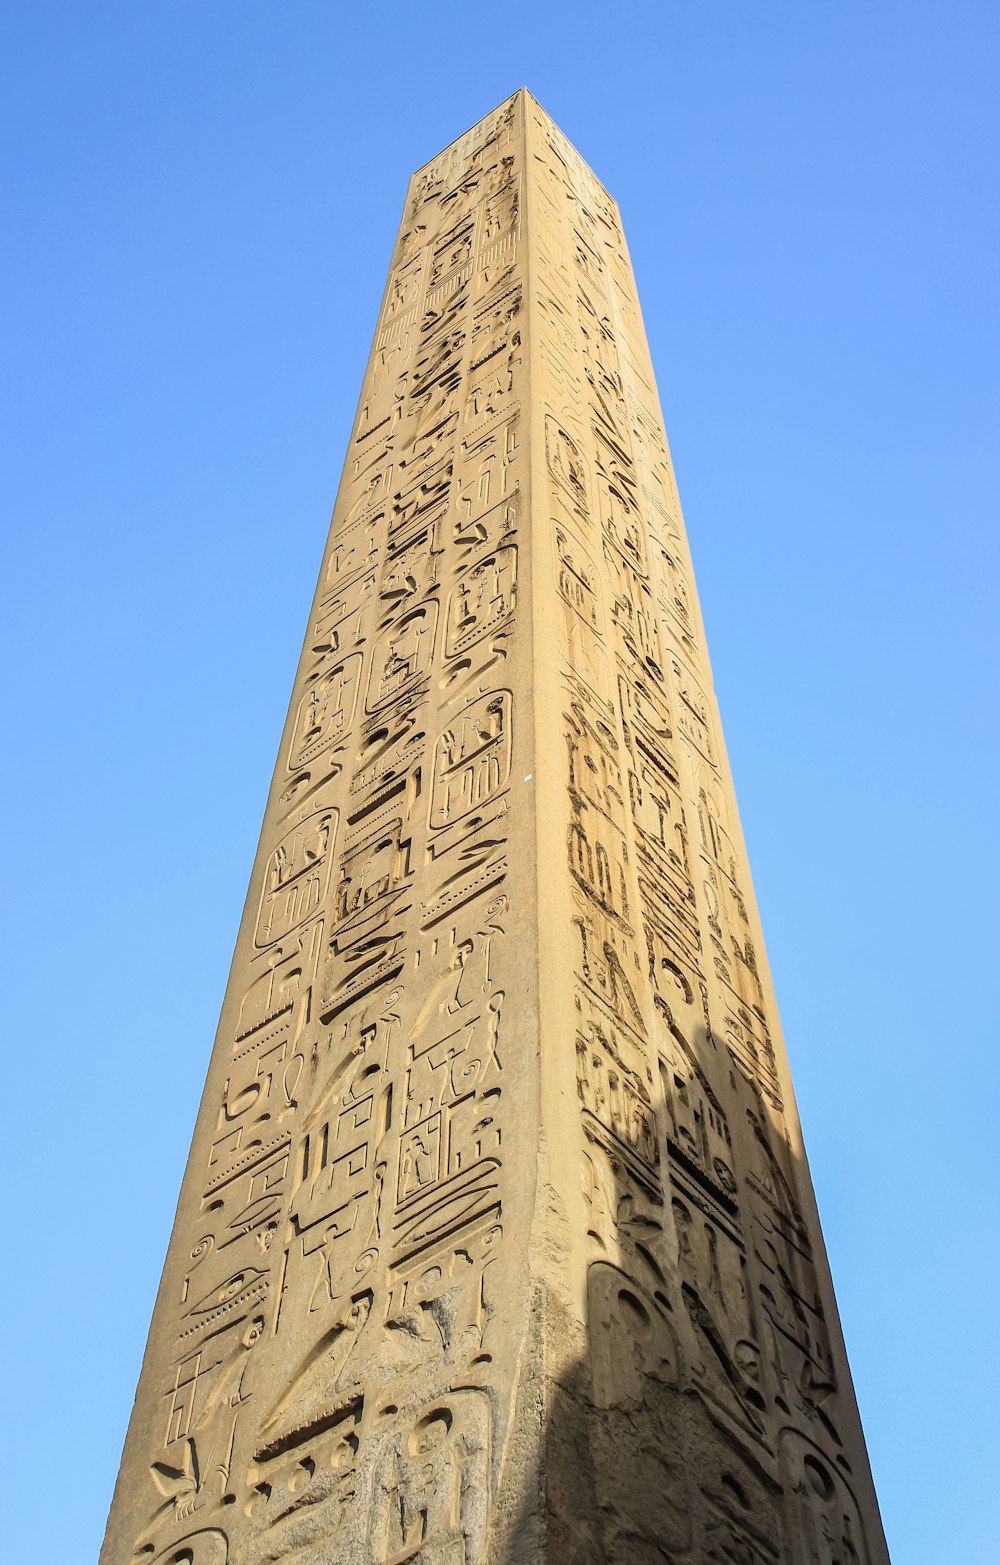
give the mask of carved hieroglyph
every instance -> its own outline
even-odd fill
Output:
[[[616,204],[532,99],[521,91],[412,178],[294,691],[107,1532],[104,1565],[403,1565],[717,1561],[745,1565],[877,1565],[886,1555],[806,1167],[721,736],[686,539]]]

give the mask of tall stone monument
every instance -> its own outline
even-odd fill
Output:
[[[631,269],[615,203],[529,94],[522,90],[412,177],[293,693],[108,1525],[103,1565],[653,1565],[857,1565],[887,1559],[801,1139],[723,743],[683,526]]]

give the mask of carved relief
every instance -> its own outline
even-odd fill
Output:
[[[254,1525],[254,1537],[246,1556],[251,1565],[258,1565],[308,1550],[323,1551],[344,1546],[357,1519],[359,1479],[357,1470],[361,1436],[361,1406],[351,1402],[329,1423],[321,1418],[278,1435],[254,1460],[247,1474],[248,1499],[245,1508]]]
[[[154,1557],[151,1550],[142,1550],[138,1557],[150,1561],[150,1565],[226,1565],[229,1558],[228,1541],[225,1533],[218,1528],[208,1528],[185,1534],[182,1538],[177,1539]]]
[[[331,1050],[332,1070],[329,1064],[302,1125],[296,1152],[296,1187],[290,1213],[296,1236],[304,1236],[303,1254],[312,1254],[320,1244],[328,1246],[357,1228],[364,1215],[369,1216],[380,1143],[392,1125],[392,1086],[388,1074],[390,1042],[401,1021],[394,1007],[400,997],[397,989],[360,1014],[356,1009],[340,1027],[338,1044]],[[332,1257],[325,1255],[327,1294],[335,1296],[335,1279],[331,1271]]]
[[[680,549],[657,544],[654,553],[658,569],[657,593],[662,613],[673,621],[689,652],[693,650],[695,643],[694,611],[687,574],[679,557]]]
[[[676,1385],[681,1371],[677,1340],[666,1309],[624,1273],[604,1262],[592,1264],[587,1275],[594,1404],[599,1408],[636,1409],[653,1393],[654,1384]]]
[[[482,544],[504,541],[503,524],[516,521],[516,513],[496,510],[506,498],[514,502],[519,482],[516,471],[520,454],[518,418],[496,424],[489,432],[476,434],[462,444],[462,463],[458,480],[458,492],[454,510],[453,538],[466,552]],[[478,538],[483,526],[487,529],[486,536]]]
[[[339,935],[348,927],[354,930],[384,919],[388,902],[398,894],[410,871],[410,842],[405,836],[402,817],[396,817],[347,849],[342,855],[335,907]]]
[[[314,677],[300,700],[288,762],[289,769],[294,771],[314,762],[323,751],[336,742],[349,730],[354,715],[361,667],[361,655],[356,653],[345,659],[328,672]]]
[[[528,97],[512,99],[426,166],[411,181],[306,642],[243,935],[174,1243],[179,1249],[140,1395],[153,1438],[128,1473],[107,1565],[272,1565],[358,1558],[384,1565],[479,1565],[507,1545],[504,1526],[534,1526],[533,1410],[542,1409],[550,1534],[569,1559],[876,1563],[866,1511],[849,1485],[844,1403],[816,1260],[818,1235],[802,1204],[781,1117],[780,1056],[739,835],[729,823],[707,659],[696,638],[693,579],[620,223],[611,197]],[[558,1150],[559,1189],[536,1188],[538,1136]],[[545,1319],[544,1364],[526,1338]],[[525,222],[533,224],[530,268],[520,246]]]
[[[212,1326],[205,1339],[189,1336],[186,1356],[177,1364],[168,1410],[164,1446],[149,1468],[149,1479],[159,1501],[135,1544],[134,1557],[191,1560],[192,1554],[157,1553],[164,1531],[183,1529],[198,1512],[210,1512],[229,1496],[233,1446],[244,1402],[249,1401],[253,1354],[266,1328],[263,1313],[250,1316],[251,1286],[240,1274],[202,1303],[200,1313],[211,1316]],[[227,1558],[218,1553],[220,1534],[213,1537],[211,1528],[200,1538],[204,1558]],[[240,1311],[237,1320],[220,1328],[219,1316],[228,1304],[228,1316]]]
[[[382,1565],[412,1560],[415,1565],[450,1565],[484,1558],[490,1487],[490,1417],[488,1400],[482,1392],[466,1389],[454,1391],[424,1410],[395,1436],[377,1474],[368,1557]]]
[[[445,656],[454,657],[504,623],[513,612],[515,603],[517,554],[515,545],[510,545],[466,568],[449,597],[445,643]]]
[[[367,711],[375,712],[402,694],[411,694],[416,683],[427,671],[431,662],[438,609],[435,601],[431,601],[405,614],[385,631],[373,648],[372,665],[368,689]]]
[[[438,544],[438,524],[436,520],[416,527],[404,537],[392,539],[386,555],[378,588],[380,603],[386,616],[391,617],[424,600],[437,587],[441,550]]]
[[[557,582],[560,595],[580,618],[588,629],[599,636],[603,633],[604,623],[599,575],[592,559],[567,530],[557,526],[554,531],[554,538],[557,561]]]
[[[470,494],[468,487],[463,488],[452,526],[452,541],[463,557],[472,551],[498,547],[512,538],[517,529],[519,517],[519,501],[516,494],[480,511],[476,505],[478,480]],[[489,493],[489,484],[486,484],[486,499]]]
[[[550,474],[556,486],[568,496],[571,505],[585,519],[589,513],[588,482],[586,464],[578,444],[568,432],[550,416],[546,418],[546,456]]]
[[[659,1156],[654,1113],[644,1049],[638,1047],[627,1031],[613,1019],[590,1010],[577,1036],[577,1090],[585,1116],[592,1127],[588,1135],[599,1129],[598,1139],[607,1146],[611,1137],[619,1154],[637,1165],[640,1177],[649,1182],[658,1165]]]
[[[707,700],[698,682],[678,659],[671,659],[670,664],[677,701],[678,726],[681,734],[698,752],[714,765],[715,755]]]
[[[430,817],[431,828],[441,829],[452,824],[473,809],[485,807],[507,781],[510,770],[511,746],[511,695],[506,690],[487,694],[464,708],[439,737],[435,745]]]
[[[322,908],[331,876],[338,818],[335,810],[321,810],[287,832],[268,857],[254,940],[258,949],[273,945]]]
[[[865,1541],[864,1528],[856,1501],[842,1474],[810,1440],[795,1430],[785,1429],[781,1436],[782,1477],[791,1501],[789,1509],[791,1540],[794,1558],[808,1565],[868,1565],[870,1557]]]

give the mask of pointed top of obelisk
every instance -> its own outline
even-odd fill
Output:
[[[450,156],[468,155],[474,149],[477,139],[488,140],[492,130],[505,114],[513,116],[518,106],[530,104],[539,117],[555,154],[564,163],[594,181],[608,199],[613,200],[603,183],[527,85],[521,85],[480,119],[415,170],[412,177],[417,178],[432,165]]]

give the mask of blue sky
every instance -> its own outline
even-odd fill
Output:
[[[988,3],[523,5],[359,8],[316,0],[7,5],[0,79],[4,213],[0,274],[3,333],[4,672],[8,686],[4,815],[12,831],[5,910],[10,1279],[3,1297],[11,1410],[3,1420],[10,1557],[91,1562],[101,1536],[299,645],[408,174],[520,84],[528,85],[621,203],[688,523],[723,717],[840,1305],[889,1542],[897,1565],[995,1559],[997,970],[996,776],[998,11]]]

